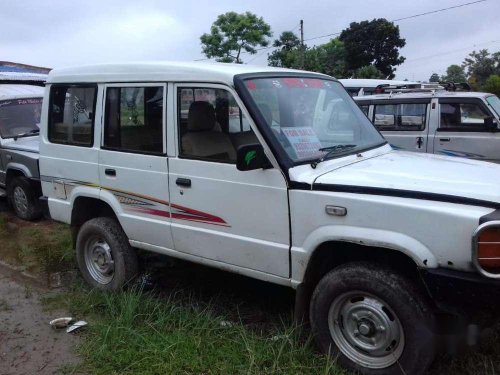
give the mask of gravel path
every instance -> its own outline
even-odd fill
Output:
[[[56,332],[49,327],[48,322],[56,316],[44,312],[41,304],[40,298],[44,291],[31,282],[20,277],[4,266],[0,266],[0,375],[23,374],[56,374],[63,366],[75,364],[79,361],[73,351],[77,337],[61,331]]]

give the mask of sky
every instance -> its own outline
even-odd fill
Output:
[[[391,20],[470,2],[475,0],[329,0],[248,0],[244,1],[228,0],[206,1],[98,0],[0,0],[0,61],[11,61],[53,68],[107,62],[158,60],[191,60],[203,59],[199,36],[208,31],[218,15],[230,11],[242,12],[249,11],[263,17],[273,30],[273,40],[283,31],[290,30],[297,32],[300,19],[304,19],[304,39],[342,31],[350,22],[383,18]],[[444,74],[450,64],[461,63],[467,54],[474,50],[485,48],[492,52],[500,50],[500,0],[487,0],[480,3],[398,22],[401,36],[406,39],[406,46],[399,52],[408,60],[396,70],[396,79],[428,80],[432,73]],[[255,55],[244,55],[243,61],[258,65],[267,65],[267,51],[262,51]],[[326,43],[329,37],[305,42],[309,45]]]

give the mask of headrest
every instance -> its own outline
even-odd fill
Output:
[[[188,126],[187,124],[188,131],[207,131],[212,130],[215,125],[215,115],[213,106],[209,102],[203,101],[196,101],[190,104],[188,115]]]

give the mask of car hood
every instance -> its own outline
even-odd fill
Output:
[[[22,137],[15,140],[11,138],[4,140],[2,144],[2,148],[7,149],[11,149],[35,153],[39,153],[39,136]]]
[[[452,202],[454,197],[490,202],[500,203],[500,165],[467,159],[399,151],[392,151],[354,162],[316,176],[312,182],[312,189],[378,194],[417,198],[426,196],[443,197],[448,197]]]

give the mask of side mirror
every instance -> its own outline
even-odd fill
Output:
[[[237,151],[237,169],[241,171],[246,171],[258,169],[266,169],[272,166],[265,154],[262,145],[258,144],[241,145]]]
[[[493,132],[495,132],[499,131],[497,122],[496,121],[493,117],[486,117],[488,118],[484,118],[484,126],[489,130]]]

